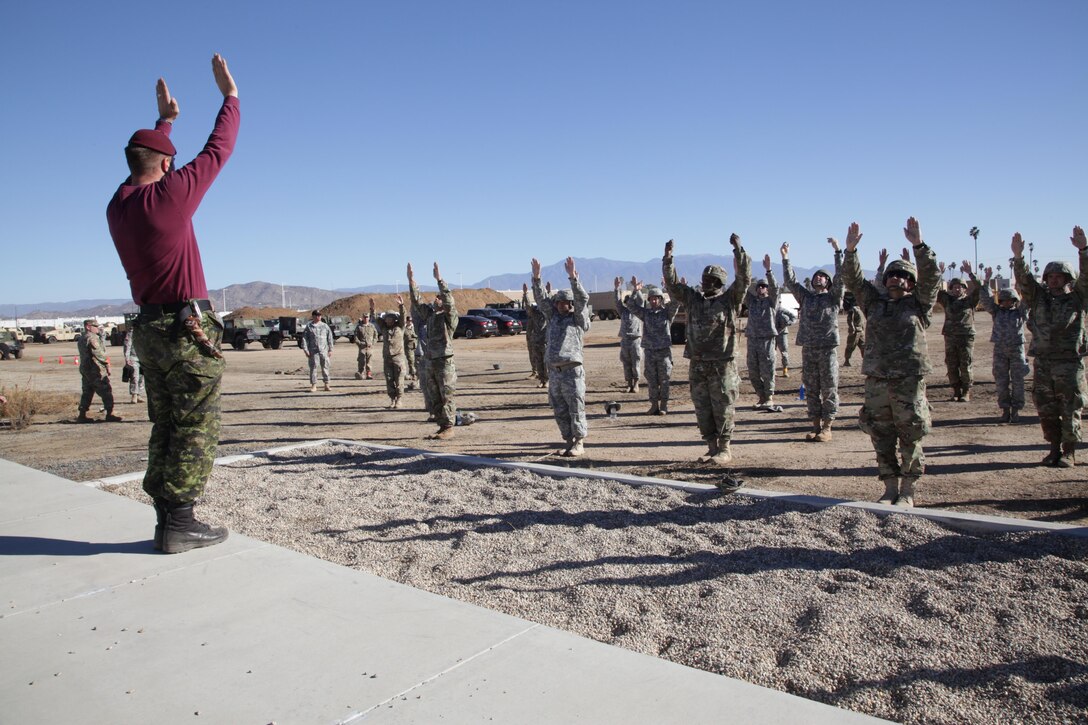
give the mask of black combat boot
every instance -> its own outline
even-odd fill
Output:
[[[163,542],[163,552],[169,554],[181,553],[192,549],[210,546],[221,543],[229,536],[225,527],[212,527],[195,519],[192,503],[168,503],[167,508]]]
[[[152,499],[156,515],[156,524],[154,532],[154,549],[157,551],[162,551],[168,506],[168,502],[164,499],[156,497]]]

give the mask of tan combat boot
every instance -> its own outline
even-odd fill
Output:
[[[331,388],[329,382],[325,382],[324,385],[324,391],[331,391]]]
[[[789,378],[789,370],[787,366],[783,367],[782,377],[785,378]]]
[[[915,486],[918,479],[915,477],[903,477],[900,487],[899,494],[895,501],[895,505],[904,508],[912,508],[914,505],[913,497],[915,492]]]
[[[138,397],[135,395],[131,395],[130,398],[130,404],[134,404],[138,403]]]
[[[1061,453],[1054,465],[1061,468],[1071,468],[1076,466],[1075,457],[1076,442],[1061,443]]]
[[[809,442],[814,442],[820,433],[822,428],[821,421],[819,418],[812,419],[813,430],[805,435],[805,440]]]
[[[879,504],[891,505],[895,502],[899,494],[899,479],[895,477],[883,479],[885,491],[878,501]]]
[[[813,442],[830,442],[832,439],[832,420],[822,420],[819,431],[813,436]]]
[[[316,392],[317,389],[316,384],[312,384],[310,387],[310,392],[312,393]]]
[[[429,437],[433,439],[444,440],[451,439],[454,435],[454,431],[452,426],[446,426],[440,428],[436,433]]]
[[[959,402],[970,402],[971,396],[969,388],[964,388],[961,390],[961,394],[959,398]]]
[[[718,454],[718,444],[717,439],[713,438],[711,439],[707,439],[708,451],[699,458],[698,461],[704,463],[710,462],[714,456]]]
[[[574,438],[570,447],[565,451],[563,455],[569,457],[581,457],[584,453],[583,438]]]
[[[730,439],[719,438],[717,442],[718,452],[709,460],[716,465],[723,466],[729,464],[733,459],[730,447]]]

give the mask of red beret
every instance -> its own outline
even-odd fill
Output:
[[[161,132],[153,129],[141,129],[134,133],[129,142],[128,146],[138,146],[147,148],[164,154],[170,156],[175,156],[177,152],[174,146],[168,136]]]

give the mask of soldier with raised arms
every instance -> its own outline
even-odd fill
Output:
[[[425,333],[424,354],[427,360],[420,370],[429,412],[437,422],[440,428],[428,438],[443,440],[453,437],[457,411],[453,397],[456,390],[456,369],[454,364],[453,337],[459,318],[452,293],[440,274],[439,266],[436,261],[433,266],[433,275],[437,283],[438,291],[431,305],[423,302],[415,283],[412,265],[407,264],[407,274],[412,312],[420,321]]]

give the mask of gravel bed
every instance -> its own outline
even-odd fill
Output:
[[[201,516],[237,532],[413,586],[612,644],[875,716],[911,723],[1015,722],[1029,723],[1084,722],[1088,708],[1088,541],[1048,534],[965,535],[909,515],[882,517],[846,508],[819,509],[738,495],[693,494],[661,487],[634,487],[611,481],[546,477],[531,472],[482,467],[388,451],[329,444],[215,468]],[[136,482],[113,490],[146,501]]]

